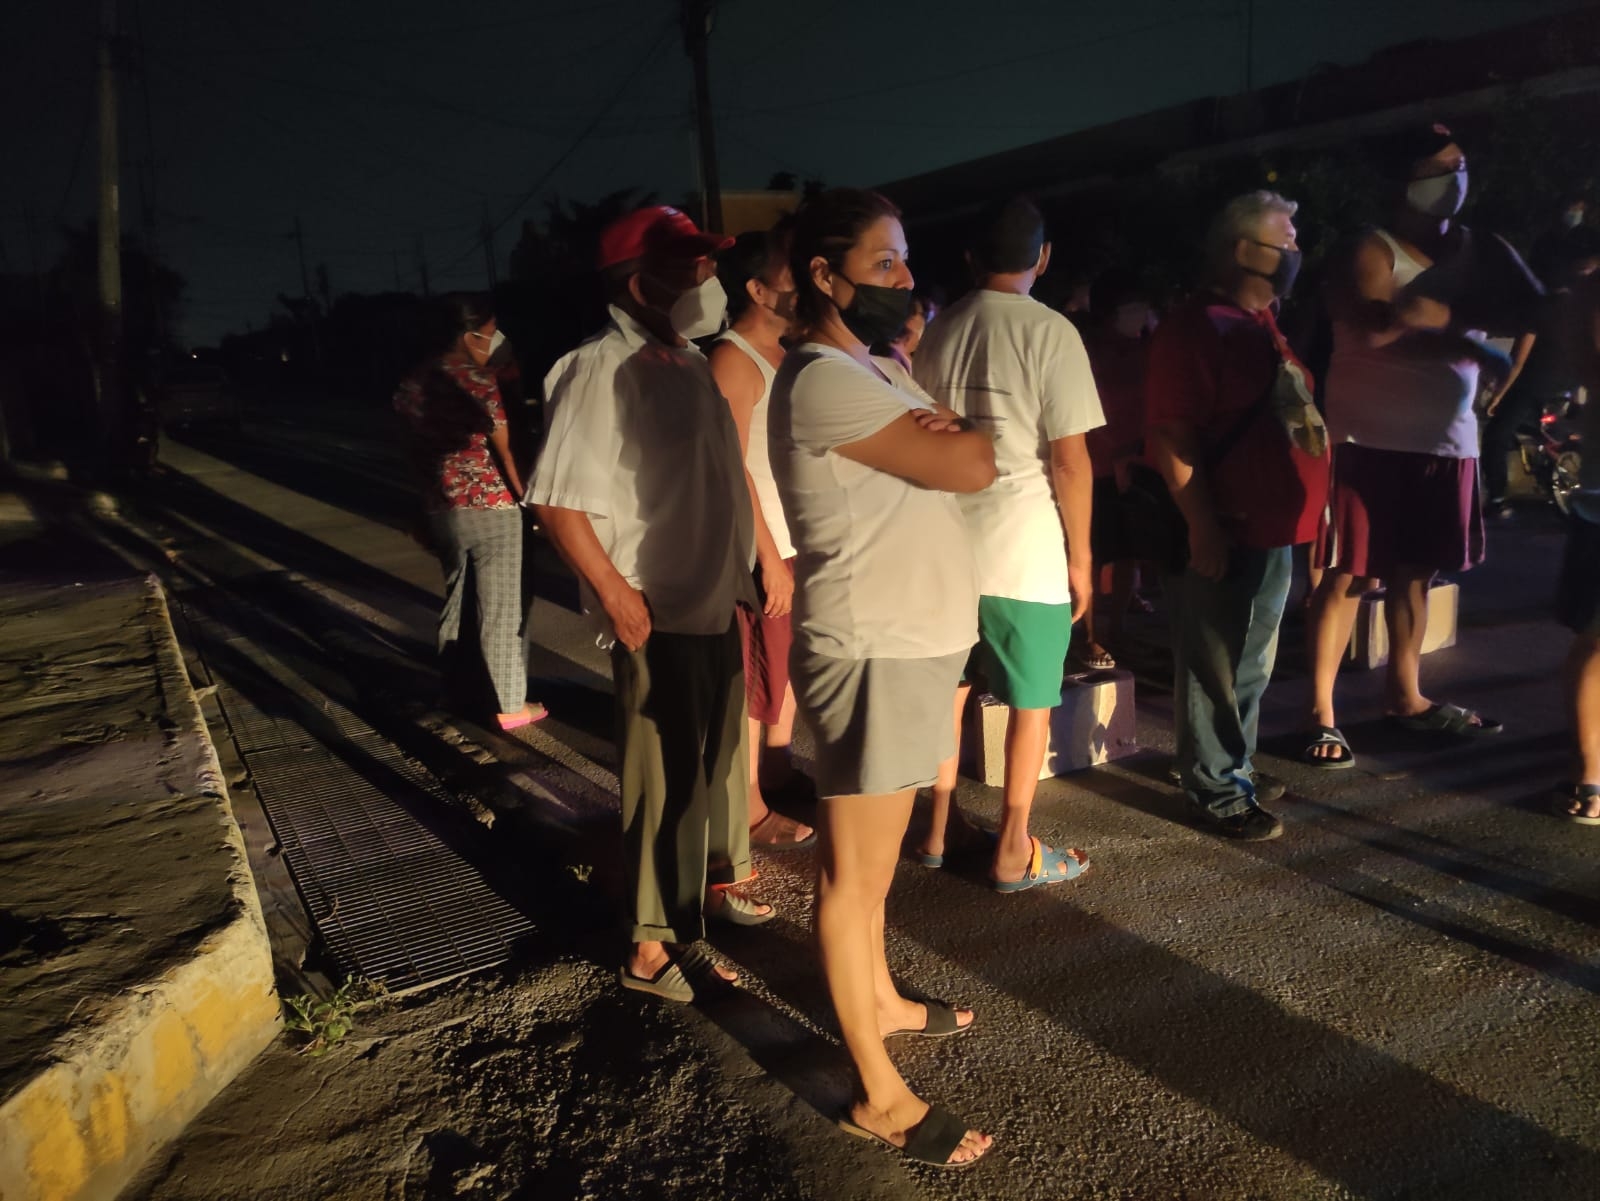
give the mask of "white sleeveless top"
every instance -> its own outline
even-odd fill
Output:
[[[781,557],[787,560],[795,556],[795,551],[771,466],[768,429],[770,401],[776,370],[769,361],[736,331],[728,329],[717,340],[730,343],[747,355],[761,371],[763,379],[763,391],[751,414],[746,459],[746,466],[753,481],[766,525],[773,538]]]
[[[1422,453],[1457,459],[1478,457],[1478,428],[1473,406],[1479,389],[1479,367],[1473,359],[1447,360],[1414,357],[1393,347],[1364,347],[1353,333],[1336,323],[1326,386],[1328,425],[1332,442],[1357,444],[1383,450]],[[1392,250],[1396,288],[1404,288],[1426,269],[1388,233],[1379,229],[1378,234]]]

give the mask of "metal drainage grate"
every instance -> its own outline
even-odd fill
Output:
[[[251,683],[262,704],[244,696],[217,672],[221,703],[293,879],[333,957],[344,971],[380,982],[393,992],[414,988],[505,962],[516,939],[533,931],[532,922],[488,885],[483,876],[428,824],[427,815],[447,803],[439,784],[349,710],[293,676],[290,667],[244,637],[229,637],[227,647],[272,681],[268,688],[260,675]]]

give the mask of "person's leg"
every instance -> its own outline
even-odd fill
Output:
[[[1574,639],[1565,662],[1567,706],[1575,741],[1575,784],[1600,787],[1600,636],[1579,633]],[[1579,816],[1600,817],[1600,796],[1591,796],[1581,800],[1574,798],[1568,812]]]
[[[1169,579],[1175,628],[1175,722],[1177,737],[1175,764],[1191,799],[1215,823],[1236,817],[1254,807],[1254,789],[1248,775],[1250,746],[1237,692],[1238,674],[1249,636],[1263,566],[1257,551],[1233,550],[1227,573],[1221,581],[1206,580],[1190,570]]]
[[[1432,704],[1420,689],[1420,665],[1427,624],[1428,594],[1434,574],[1432,569],[1397,567],[1386,582],[1385,615],[1389,638],[1389,657],[1386,674],[1386,705],[1388,713],[1409,716],[1425,712]]]
[[[888,1057],[880,1028],[878,998],[882,927],[880,917],[912,806],[913,792],[908,790],[884,796],[824,797],[819,806],[821,836],[815,907],[815,927],[822,968],[845,1046],[857,1073],[856,1094],[849,1114],[855,1124],[901,1147],[928,1112],[928,1105],[913,1093]],[[988,1136],[971,1130],[951,1158],[959,1163],[985,1153],[992,1142]]]
[[[612,652],[619,748],[625,894],[630,949],[625,968],[638,978],[651,979],[668,963],[671,948],[703,936],[702,903],[706,885],[709,844],[709,813],[700,737],[694,715],[709,710],[706,673],[699,666],[695,636],[654,633],[638,652],[616,644]]]
[[[928,1021],[928,1009],[923,1002],[913,1001],[900,994],[887,964],[885,942],[886,908],[881,902],[873,916],[872,937],[875,957],[874,974],[874,991],[877,1008],[880,1034],[884,1035],[907,1030],[916,1031],[924,1029]],[[956,1022],[959,1027],[969,1026],[974,1019],[974,1011],[967,1008],[956,1008]]]
[[[747,742],[746,692],[739,632],[732,624],[723,637],[702,639],[703,669],[707,676],[707,710],[696,716],[701,737],[702,759],[707,797],[709,887],[704,904],[708,916],[727,902],[724,888],[748,879],[753,875],[747,796],[750,781]],[[758,915],[772,912],[771,906],[751,900]]]
[[[761,770],[774,787],[783,788],[795,773],[792,759],[792,743],[797,707],[792,687],[786,680],[776,720],[764,726],[764,744],[761,749],[760,762]]]
[[[459,642],[461,616],[468,569],[468,553],[456,524],[453,510],[430,515],[428,521],[432,538],[444,575],[444,599],[438,623],[437,648],[442,656]]]
[[[747,826],[759,850],[785,850],[807,845],[813,833],[812,828],[772,809],[767,802],[766,787],[782,788],[786,779],[774,779],[767,750],[763,746],[763,733],[787,718],[782,750],[785,778],[789,773],[787,762],[795,708],[792,690],[789,686],[787,661],[791,645],[787,619],[773,619],[740,606],[739,617],[747,708],[748,789]]]
[[[1340,667],[1346,657],[1362,598],[1373,586],[1372,580],[1331,568],[1323,574],[1321,582],[1313,596],[1307,629],[1308,653],[1312,668],[1312,724],[1337,728],[1335,687]],[[1312,752],[1314,757],[1335,757],[1340,753],[1336,747],[1324,746]]]
[[[524,609],[522,598],[522,530],[520,509],[462,511],[470,512],[475,532],[468,549],[476,585],[478,635],[480,648],[497,698],[498,714],[503,718],[521,714],[526,700],[527,674],[521,634]]]
[[[931,803],[928,831],[919,848],[921,855],[940,856],[945,855],[947,839],[953,842],[965,840],[950,837],[954,832],[969,836],[972,832],[953,797],[958,784],[962,718],[971,692],[971,684],[963,682],[955,690],[953,719],[955,734],[955,751],[939,765],[936,781],[931,790]]]
[[[1250,602],[1249,621],[1235,676],[1235,690],[1245,742],[1245,767],[1247,774],[1254,778],[1253,758],[1258,740],[1261,702],[1275,665],[1279,634],[1293,578],[1293,548],[1284,547],[1251,553],[1260,564],[1253,577],[1254,594]]]
[[[1484,428],[1481,459],[1487,503],[1492,510],[1504,509],[1509,485],[1508,458],[1517,445],[1517,430],[1525,424],[1531,423],[1536,425],[1544,403],[1544,397],[1530,393],[1525,389],[1514,387],[1501,401]]]
[[[1113,645],[1121,641],[1125,632],[1127,614],[1131,607],[1139,578],[1138,563],[1132,559],[1122,559],[1111,564],[1111,589],[1108,602],[1110,614],[1107,635]]]
[[[1020,881],[1027,872],[1032,858],[1032,839],[1028,829],[1031,809],[1048,746],[1051,708],[1024,709],[1012,708],[1009,713],[1005,741],[1005,764],[1001,824],[991,873],[994,880],[1002,882]]]

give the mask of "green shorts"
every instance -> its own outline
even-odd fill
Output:
[[[969,675],[981,676],[991,694],[1015,709],[1050,709],[1060,704],[1072,626],[1071,604],[1048,604],[984,595],[979,597],[979,640],[969,660]]]

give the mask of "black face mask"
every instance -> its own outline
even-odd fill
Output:
[[[1272,285],[1275,296],[1281,298],[1287,295],[1292,288],[1300,270],[1302,259],[1302,252],[1297,249],[1290,249],[1258,241],[1254,244],[1277,250],[1280,256],[1277,264],[1272,272],[1264,273],[1248,268],[1243,268],[1249,273],[1265,279]]]
[[[859,341],[868,346],[892,340],[903,328],[910,314],[913,303],[912,290],[855,283],[840,275],[853,285],[854,294],[848,307],[835,305],[845,326]]]

